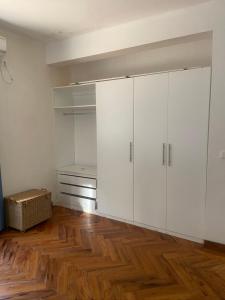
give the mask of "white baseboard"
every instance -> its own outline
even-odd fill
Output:
[[[104,214],[99,212],[95,212],[95,214],[100,216],[108,218],[114,220],[127,223],[130,224],[143,228],[145,228],[150,230],[155,231],[166,234],[183,239],[191,241],[202,244],[204,243],[204,240],[200,238],[195,237],[182,234],[174,232],[168,230],[155,227],[151,226],[141,223],[124,219],[115,217],[110,215]]]
[[[127,223],[133,225],[134,225],[134,222],[129,220],[116,217],[115,217],[111,215],[105,214],[98,211],[95,211],[95,214],[99,216],[103,217],[117,221]]]
[[[172,236],[173,236],[183,239],[189,240],[200,244],[204,244],[204,239],[196,237],[186,235],[167,230],[166,233]]]
[[[145,224],[120,218],[115,217],[107,214],[104,214],[93,209],[86,209],[76,205],[77,204],[68,204],[64,201],[58,201],[54,202],[54,205],[57,205],[65,207],[70,209],[82,211],[110,219],[117,221],[118,221],[133,225],[143,228],[149,229],[150,230],[159,232],[165,234],[194,242],[202,244],[204,243],[204,240],[203,239],[190,236],[174,232],[168,230],[150,226]]]

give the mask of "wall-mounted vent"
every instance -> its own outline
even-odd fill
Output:
[[[13,81],[14,80],[11,74],[10,73],[7,63],[5,55],[7,52],[7,42],[5,37],[0,36],[0,76],[3,80],[6,83],[11,84]]]
[[[5,53],[6,55],[7,47],[6,38],[0,36],[0,56],[4,55]]]

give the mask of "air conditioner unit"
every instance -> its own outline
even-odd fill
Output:
[[[6,54],[7,48],[6,38],[0,36],[0,57]]]

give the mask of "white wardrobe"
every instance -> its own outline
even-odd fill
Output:
[[[121,79],[97,83],[96,86],[97,125],[97,145],[98,187],[97,191],[98,203],[98,210],[104,214],[118,217],[124,219],[129,220],[133,219],[133,144],[133,79]]]
[[[180,234],[192,238],[202,239],[204,235],[204,211],[206,187],[207,152],[210,89],[210,68],[195,69],[158,74],[98,83],[96,85],[97,115],[97,163],[98,169],[97,176],[98,180],[97,197],[99,212],[110,216],[145,225],[164,231]]]

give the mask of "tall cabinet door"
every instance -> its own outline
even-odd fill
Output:
[[[159,74],[142,77],[134,78],[134,167],[134,221],[158,228],[165,228],[166,216],[166,154],[167,132],[167,109],[168,87],[168,74]]]
[[[97,190],[98,212],[128,220],[133,220],[133,133],[133,79],[122,79],[98,83],[97,82],[96,89],[97,119]]]
[[[167,187],[167,230],[199,238],[203,238],[203,227],[206,184],[207,149],[208,129],[210,82],[210,68],[203,68],[192,70],[175,72],[169,73],[169,89],[168,112],[168,141],[169,145],[168,150]]]

